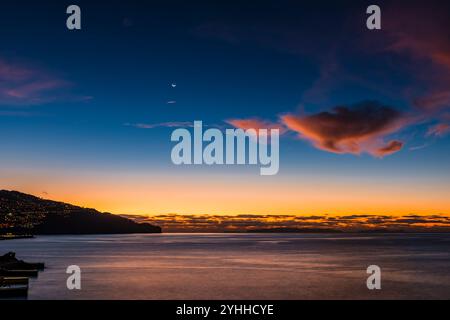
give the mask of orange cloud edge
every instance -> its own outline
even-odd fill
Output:
[[[152,216],[128,215],[123,216],[139,222],[148,222],[162,227],[164,232],[248,232],[265,231],[274,232],[278,231],[305,232],[450,232],[450,215],[418,215],[412,214],[399,216],[377,215],[313,215],[309,216],[287,215],[224,215],[190,214],[165,214]]]

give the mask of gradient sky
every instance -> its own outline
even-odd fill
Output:
[[[450,7],[441,1],[377,1],[382,10],[382,30],[368,31],[365,24],[368,1],[259,1],[246,4],[230,1],[83,1],[41,1],[2,1],[0,14],[0,188],[17,190],[48,198],[122,214],[162,214],[166,213],[231,214],[450,214],[450,86]],[[212,127],[280,126],[284,130],[280,142],[280,172],[274,176],[259,176],[259,166],[174,166],[170,159],[172,129],[198,119]],[[66,6],[77,3],[82,9],[82,31],[70,31],[65,28]]]

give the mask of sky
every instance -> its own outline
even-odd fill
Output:
[[[366,29],[368,1],[263,1],[243,3],[232,1],[19,1],[2,1],[0,17],[0,189],[15,190],[113,213],[139,215],[188,214],[235,215],[241,214],[332,215],[372,214],[398,216],[407,214],[450,215],[450,9],[443,1],[377,1],[382,13],[382,30]],[[280,128],[280,170],[276,176],[260,176],[258,166],[177,166],[172,163],[170,134],[178,127],[190,127],[194,120],[201,120],[205,126],[220,128]],[[81,9],[81,30],[66,29],[66,6],[77,3]]]

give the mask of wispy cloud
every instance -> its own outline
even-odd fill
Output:
[[[444,109],[450,108],[450,90],[444,90],[442,91],[438,90],[434,90],[426,95],[415,99],[414,104],[419,108],[425,111],[430,112],[438,111]]]
[[[450,108],[450,44],[447,31],[450,27],[448,10],[435,10],[441,6],[413,2],[408,7],[393,5],[387,13],[385,22],[388,42],[385,48],[386,52],[393,52],[412,59],[411,70],[411,78],[416,79],[425,90],[417,90],[416,96],[413,100],[414,106],[426,113],[435,113]]]
[[[423,144],[421,145],[413,146],[408,149],[411,151],[415,151],[423,149],[428,147],[430,145],[428,144]]]
[[[39,69],[14,63],[8,62],[4,59],[0,59],[0,104],[7,105],[31,105],[49,102],[55,99],[55,95],[50,94],[55,90],[68,86],[68,82],[57,78]]]
[[[29,111],[19,110],[0,110],[0,116],[11,117],[30,117],[38,115],[38,113]]]
[[[446,123],[440,123],[435,125],[434,125],[429,128],[426,135],[429,136],[441,137],[450,132],[450,125]]]
[[[73,85],[69,82],[54,75],[50,72],[40,68],[27,64],[9,61],[0,57],[0,105],[9,106],[27,106],[43,104],[59,100],[69,100],[84,101],[93,98],[86,96],[74,96],[65,91]]]
[[[170,128],[177,127],[193,127],[193,122],[164,122],[160,123],[126,123],[123,125],[142,129],[152,129],[162,127]]]
[[[261,129],[266,129],[269,131],[272,129],[278,129],[280,134],[286,133],[287,129],[283,124],[275,122],[268,121],[257,118],[250,118],[246,119],[229,119],[224,121],[236,128],[245,130],[250,129],[260,130]]]

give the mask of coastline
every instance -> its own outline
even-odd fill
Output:
[[[36,237],[33,235],[21,235],[8,234],[4,235],[0,235],[0,240],[7,240],[22,239],[27,239]]]

